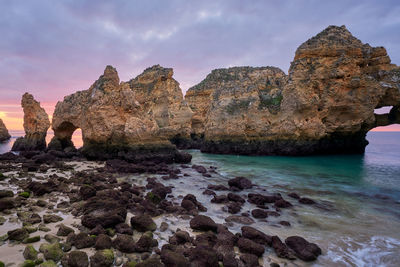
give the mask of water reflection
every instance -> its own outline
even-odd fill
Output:
[[[10,151],[14,143],[17,138],[25,135],[24,131],[22,130],[10,130],[9,132],[12,137],[8,140],[6,142],[0,143],[0,154],[3,153]],[[76,148],[78,148],[82,147],[83,143],[81,129],[77,129],[74,133],[72,137],[72,141],[74,144]],[[47,131],[46,142],[48,144],[54,136],[54,132],[51,130]]]

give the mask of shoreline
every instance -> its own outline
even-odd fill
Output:
[[[332,192],[320,190],[323,197],[316,197],[312,190],[300,190],[284,184],[271,185],[260,183],[261,180],[249,177],[254,184],[251,188],[231,191],[227,182],[235,176],[234,172],[227,172],[226,167],[212,164],[212,160],[200,160],[196,157],[190,165],[169,165],[161,164],[151,169],[153,173],[125,173],[129,169],[122,162],[118,165],[107,162],[84,161],[83,159],[54,159],[41,164],[36,172],[25,172],[22,167],[29,159],[23,160],[19,158],[12,161],[0,161],[0,172],[4,172],[10,179],[0,182],[0,191],[16,185],[21,190],[27,186],[29,176],[42,183],[48,181],[62,182],[64,188],[70,188],[73,192],[60,192],[58,186],[55,192],[39,197],[50,203],[56,199],[68,201],[70,207],[60,209],[71,216],[78,215],[73,226],[69,216],[60,222],[50,224],[51,234],[56,235],[56,225],[62,223],[75,230],[75,233],[91,231],[81,225],[82,210],[76,208],[88,202],[91,198],[83,200],[80,190],[81,185],[90,184],[96,188],[95,194],[104,194],[104,190],[114,189],[123,195],[127,192],[125,186],[130,185],[135,194],[131,193],[135,203],[127,204],[127,216],[124,222],[130,225],[130,217],[139,213],[150,213],[158,228],[153,233],[153,237],[158,243],[157,248],[152,248],[152,256],[161,257],[164,245],[172,246],[168,243],[175,235],[178,228],[188,233],[192,240],[185,246],[193,248],[197,248],[196,237],[202,238],[209,233],[194,231],[190,227],[190,221],[197,214],[206,215],[218,224],[225,224],[230,232],[238,238],[242,235],[241,227],[247,225],[235,221],[245,222],[249,218],[255,222],[249,225],[270,236],[277,235],[284,241],[288,236],[298,235],[321,247],[322,255],[315,261],[307,263],[298,259],[294,261],[277,257],[273,247],[264,244],[265,253],[259,260],[260,266],[268,266],[272,262],[285,266],[304,266],[326,264],[342,253],[343,257],[354,260],[346,251],[341,252],[336,249],[354,249],[348,245],[353,244],[363,252],[364,246],[370,242],[393,244],[397,246],[397,240],[379,236],[382,231],[378,231],[377,236],[345,241],[338,248],[330,247],[339,244],[337,238],[342,234],[357,232],[357,226],[338,229],[331,217],[340,215],[343,210],[349,209],[347,201],[329,202]],[[251,211],[260,208],[249,202],[249,194],[258,194],[275,197],[278,193],[294,207],[280,208],[278,218],[271,215],[264,219],[254,217]],[[143,205],[142,201],[149,200],[149,192],[154,191],[154,185],[171,189],[171,193],[166,193],[162,208]],[[246,214],[239,217],[231,218],[234,222],[226,222],[226,218],[233,215],[229,213],[229,204],[234,201],[227,199],[228,194],[238,195],[245,200],[244,204],[237,202],[233,203],[243,208],[234,215]],[[27,204],[18,209],[37,213],[42,217],[44,211],[53,212],[58,209],[43,210],[35,205],[36,196],[32,193]],[[198,202],[208,210],[204,212],[197,208],[186,210],[182,204],[183,199],[188,199],[187,194],[193,194]],[[142,253],[123,253],[114,248],[114,253],[118,259],[118,263],[131,260],[136,256],[135,261],[142,261]],[[289,191],[297,191],[301,196],[313,198],[317,203],[312,205],[300,204],[298,200],[288,196]],[[8,247],[8,242],[2,245],[7,247],[7,254],[13,252],[17,259],[22,260],[23,246]],[[1,233],[18,228],[14,225],[7,225],[10,216],[17,220],[15,208],[13,215],[6,215],[7,223],[0,226]],[[97,251],[93,248],[82,249],[90,258]],[[386,219],[380,214],[380,218],[370,217],[371,223],[378,223]],[[205,190],[210,194],[212,190],[219,196],[218,201],[212,201],[213,195],[204,195]],[[39,231],[31,234],[32,237],[40,234],[43,244],[48,242],[43,240],[46,233]],[[142,234],[134,230],[133,240],[136,244]],[[319,224],[323,231],[303,231],[313,225],[314,230]],[[240,263],[240,249],[236,246],[231,250],[236,252],[236,258]],[[262,209],[268,212],[277,211],[272,203],[266,205],[269,209]],[[330,229],[334,235],[328,235],[328,239],[321,242],[321,238]],[[226,187],[220,192],[211,186],[221,184]],[[160,231],[163,222],[167,222],[169,226],[165,231]],[[292,226],[283,226],[278,223],[286,220]],[[6,172],[7,168],[11,170],[15,164],[17,171]],[[189,249],[186,255],[187,260],[191,259]],[[194,155],[201,152],[189,151]],[[315,210],[319,216],[315,218]],[[254,176],[260,175],[255,171]],[[14,193],[18,193],[15,186]],[[212,158],[219,155],[208,156]],[[72,251],[77,250],[72,246]],[[145,253],[145,258],[150,255]],[[56,201],[53,205],[58,206]],[[64,242],[68,239],[63,237]]]
[[[169,179],[176,181],[185,177],[200,176],[206,177],[218,174],[215,168],[207,168],[197,165],[190,166],[182,165],[176,165],[168,167],[171,171],[168,175],[164,169],[158,174],[151,175],[147,174],[133,175],[140,184],[135,184],[131,174],[123,174],[116,172],[104,172],[107,168],[106,164],[83,161],[75,161],[65,162],[56,160],[48,166],[41,164],[42,168],[37,172],[24,172],[22,169],[18,171],[4,171],[5,164],[1,166],[6,178],[1,183],[1,191],[12,189],[14,195],[13,199],[17,202],[16,198],[23,203],[19,207],[13,208],[7,213],[2,212],[2,216],[7,220],[0,228],[1,229],[8,232],[14,229],[21,229],[21,218],[16,217],[17,211],[21,212],[25,211],[30,216],[36,212],[42,219],[44,214],[56,215],[64,218],[60,221],[44,225],[51,229],[48,233],[39,230],[29,235],[32,236],[41,235],[41,241],[33,243],[35,248],[40,249],[38,243],[48,243],[42,239],[47,233],[56,235],[57,226],[62,223],[66,226],[75,230],[75,234],[81,231],[84,233],[92,230],[81,226],[82,215],[78,215],[75,205],[83,205],[92,199],[96,197],[96,193],[104,191],[121,192],[121,185],[133,184],[135,189],[140,191],[136,197],[142,197],[144,202],[149,195],[154,189],[145,189],[155,185],[165,189],[170,187],[161,184],[168,184]],[[163,260],[162,245],[169,246],[168,243],[179,230],[183,230],[188,232],[193,243],[189,242],[187,246],[193,246],[194,250],[200,245],[198,239],[211,234],[211,232],[197,231],[190,227],[190,221],[199,214],[208,214],[204,211],[212,206],[220,208],[227,204],[241,205],[243,200],[239,197],[240,202],[235,202],[226,198],[226,193],[231,191],[230,195],[238,197],[240,193],[243,197],[252,192],[251,188],[242,190],[235,188],[229,189],[226,184],[224,191],[215,191],[219,196],[224,196],[213,204],[202,198],[202,203],[198,202],[199,207],[203,206],[202,210],[195,207],[186,207],[182,203],[182,199],[186,199],[190,197],[179,194],[179,189],[173,188],[171,193],[167,193],[166,199],[171,200],[169,206],[169,212],[162,211],[153,204],[148,203],[150,210],[139,211],[142,208],[128,208],[128,214],[124,222],[128,223],[131,217],[142,213],[151,215],[156,223],[158,229],[154,231],[154,239],[158,242],[157,246],[148,250],[153,252],[151,258],[157,259],[160,253]],[[249,210],[241,215],[237,210],[235,215],[222,211],[219,218],[215,218],[217,224],[220,223],[224,224],[227,229],[231,228],[236,229],[236,235],[230,231],[229,237],[236,239],[241,238],[238,229],[239,226],[245,226],[254,223],[256,219],[251,217]],[[82,197],[82,189],[78,190],[79,182],[76,181],[76,175],[83,175],[93,172],[95,178],[103,177],[103,182],[98,181],[96,186],[103,187],[107,184],[107,179],[112,179],[113,184],[108,186],[109,189],[95,190],[93,197],[83,200]],[[45,184],[48,180],[62,181],[63,192],[60,192],[60,187],[54,188],[54,191],[38,198],[34,192],[25,200],[16,194],[29,187],[33,183],[38,183]],[[18,264],[23,262],[22,250],[26,247],[14,241],[7,241],[1,245],[7,247],[7,254],[13,255],[8,258],[4,258],[3,252],[0,258],[7,264],[14,263]],[[266,248],[266,253],[264,253],[264,245],[262,254],[266,255],[258,259],[262,267],[267,263],[277,262],[285,265],[293,261],[288,261],[277,258],[269,244]],[[240,262],[239,255],[252,255],[250,250],[242,247],[239,249],[235,243],[235,248],[231,251],[237,253],[236,261]],[[118,263],[121,261],[126,263],[134,257],[128,253],[116,258],[114,263]],[[38,199],[46,200],[48,208],[38,207],[37,202]],[[169,221],[169,228],[160,232],[160,227],[164,221]],[[22,168],[23,164],[19,163],[13,163],[7,167],[15,169]],[[96,249],[89,248],[84,250],[90,258],[94,254]],[[276,207],[272,213],[285,213],[285,209]],[[141,257],[136,257],[136,261],[143,261],[141,253],[132,253]],[[303,261],[298,259],[293,262],[298,265],[306,265]],[[246,203],[246,210],[251,207],[255,209],[257,205]],[[138,238],[141,234],[135,230],[134,237]],[[295,251],[291,251],[290,257],[294,258]],[[115,255],[119,255],[118,250],[114,248]],[[231,221],[222,219],[231,216]],[[31,226],[38,227],[37,222]],[[263,209],[270,210],[266,205]],[[61,237],[64,242],[68,239]],[[14,225],[12,221],[20,223]],[[247,256],[254,260],[254,256]],[[75,180],[75,184],[69,180]],[[207,188],[206,183],[202,187]],[[77,250],[73,246],[72,251]],[[145,258],[149,257],[148,252]],[[194,203],[199,200],[194,199]],[[62,207],[57,209],[57,205]],[[208,189],[209,194],[212,190]],[[268,216],[260,214],[259,216]],[[11,247],[10,244],[16,244]],[[115,243],[116,237],[113,238]],[[253,191],[259,191],[259,189]]]

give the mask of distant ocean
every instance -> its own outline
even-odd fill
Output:
[[[293,192],[315,199],[320,205],[316,207],[300,206],[285,219],[291,222],[293,227],[282,229],[267,223],[257,222],[257,227],[270,234],[277,234],[282,237],[293,235],[301,235],[321,246],[324,252],[314,265],[327,266],[399,266],[400,258],[400,132],[369,132],[367,138],[370,142],[364,155],[338,155],[328,156],[294,157],[262,156],[264,157],[204,154],[196,150],[188,150],[193,156],[192,164],[212,165],[218,167],[219,176],[211,178],[216,183],[225,183],[230,178],[237,176],[244,176],[252,179],[254,183],[265,186],[267,191],[285,193]],[[0,153],[8,152],[17,137],[23,135],[23,132],[10,132],[13,136],[9,142],[0,145]],[[82,145],[81,136],[75,135],[73,141],[78,147]],[[192,190],[189,185],[182,185],[188,187],[188,191]],[[214,216],[221,216],[217,212]]]

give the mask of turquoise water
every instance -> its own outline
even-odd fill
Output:
[[[220,174],[206,180],[202,177],[196,177],[199,183],[225,183],[234,176],[246,176],[261,187],[255,190],[272,192],[279,192],[296,206],[275,220],[289,220],[293,226],[289,228],[281,228],[272,218],[265,222],[258,221],[255,226],[267,233],[277,235],[283,238],[292,235],[300,235],[322,247],[323,254],[313,266],[400,266],[400,132],[370,132],[367,138],[370,142],[364,155],[345,155],[302,157],[281,157],[271,156],[261,157],[203,154],[196,150],[189,151],[193,156],[192,163],[216,166]],[[315,206],[300,205],[286,196],[290,191],[315,199],[319,204]],[[224,216],[219,207],[209,209],[208,215],[220,220]],[[0,153],[8,151],[18,133],[11,133],[14,137],[10,142],[0,145]],[[195,194],[201,197],[201,189]],[[192,184],[186,186],[193,191]],[[196,178],[188,178],[194,183]],[[210,201],[204,197],[201,201]],[[76,137],[77,143],[80,137]]]
[[[279,192],[284,195],[293,192],[315,199],[320,204],[316,207],[306,207],[299,205],[295,206],[294,211],[285,218],[292,223],[293,227],[288,230],[278,229],[271,223],[258,223],[258,227],[268,233],[274,233],[280,236],[288,236],[292,234],[298,234],[304,236],[320,245],[323,249],[324,253],[314,265],[359,266],[400,266],[400,136],[400,132],[370,132],[367,137],[370,143],[367,147],[365,155],[346,155],[299,157],[268,157],[234,156],[203,154],[198,151],[190,151],[193,156],[193,163],[217,166],[219,172],[223,175],[215,182],[224,182],[233,176],[243,176],[251,178],[253,182],[261,186],[270,192]]]

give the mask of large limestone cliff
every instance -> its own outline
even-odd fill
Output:
[[[0,120],[0,142],[3,142],[7,140],[11,137],[3,121],[2,120],[1,118]]]
[[[46,142],[45,140],[47,132],[50,126],[50,121],[48,116],[45,110],[41,107],[39,102],[35,100],[33,96],[29,93],[25,93],[22,98],[21,103],[24,113],[24,124],[25,136],[17,139],[12,148],[13,151],[45,150],[46,146]]]
[[[373,47],[358,40],[344,27],[331,26],[302,44],[297,50],[287,76],[278,68],[266,67],[259,68],[241,67],[215,70],[199,84],[189,89],[185,98],[195,113],[192,120],[192,134],[197,140],[202,138],[201,147],[202,151],[216,153],[297,155],[321,153],[362,153],[367,145],[365,138],[367,132],[373,127],[399,123],[400,89],[400,68],[390,63],[390,59],[383,47]],[[394,106],[389,114],[380,115],[374,114],[374,109],[384,106]]]
[[[168,140],[175,138],[190,138],[190,127],[192,112],[188,106],[183,100],[182,92],[177,81],[172,78],[173,73],[172,69],[164,68],[157,65],[147,69],[134,79],[127,82],[120,82],[117,71],[112,66],[107,66],[102,76],[87,90],[75,93],[64,98],[64,101],[57,103],[53,117],[52,126],[55,136],[49,145],[49,149],[64,149],[72,146],[71,137],[74,131],[79,127],[82,131],[84,145],[82,151],[86,156],[94,158],[111,157],[122,157],[134,161],[143,160],[150,156],[149,151],[158,154],[164,154],[160,157],[169,157],[168,161],[180,161],[182,156]]]

